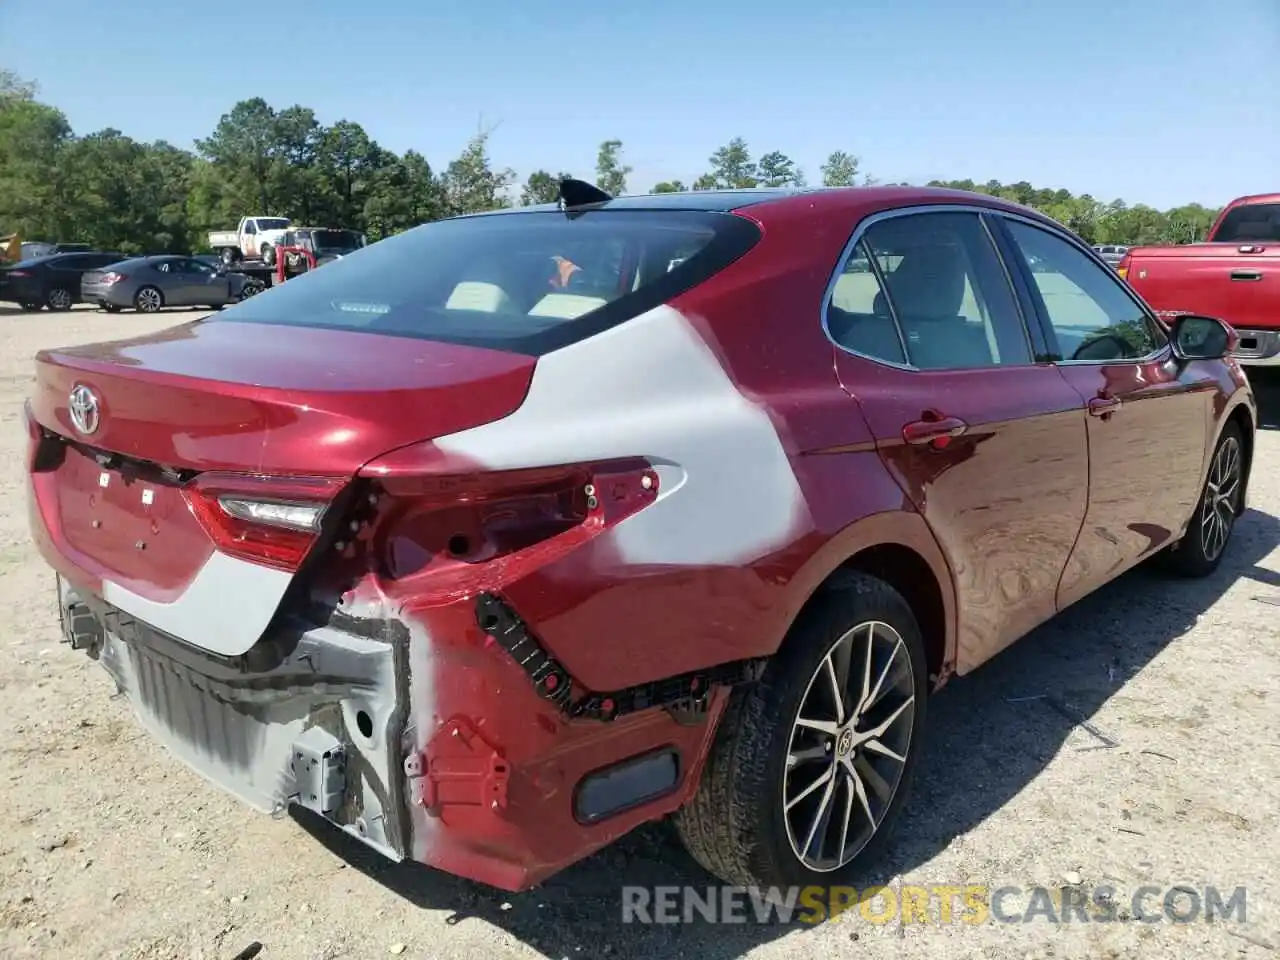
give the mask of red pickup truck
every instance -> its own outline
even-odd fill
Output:
[[[1216,219],[1205,242],[1190,245],[1131,248],[1116,269],[1160,315],[1170,316],[1188,313],[1216,317],[1232,324],[1241,338],[1235,355],[1242,364],[1280,366],[1280,193],[1242,197],[1231,202]]]

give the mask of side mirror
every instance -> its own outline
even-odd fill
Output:
[[[1194,315],[1181,315],[1174,320],[1170,328],[1171,345],[1175,356],[1181,361],[1221,359],[1232,353],[1238,345],[1238,336],[1228,324],[1217,318]]]

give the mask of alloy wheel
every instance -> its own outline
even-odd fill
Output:
[[[1216,453],[1211,464],[1205,488],[1201,512],[1201,544],[1206,560],[1216,560],[1225,547],[1237,515],[1241,475],[1240,444],[1235,436],[1228,436]]]
[[[808,868],[816,872],[832,872],[850,863],[875,835],[896,794],[906,767],[914,720],[915,683],[911,655],[900,633],[887,623],[871,620],[849,630],[827,651],[810,680],[791,730],[782,787],[784,819],[793,854]]]
[[[144,288],[137,293],[137,307],[142,312],[150,313],[160,311],[162,304],[161,296],[159,292],[151,288]]]
[[[48,303],[50,308],[54,310],[68,310],[72,305],[72,298],[70,292],[62,288],[56,288],[48,294]]]

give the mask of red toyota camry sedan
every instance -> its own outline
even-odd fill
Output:
[[[57,576],[65,640],[102,663],[150,733],[206,778],[266,812],[305,807],[379,851],[514,891],[537,883],[644,822],[673,815],[693,857],[727,882],[761,885],[839,882],[882,849],[906,798],[931,692],[1148,557],[1188,576],[1213,572],[1245,504],[1257,411],[1226,325],[1197,315],[1164,322],[1081,240],[1039,214],[986,196],[919,188],[714,192],[614,199],[567,180],[560,204],[430,222],[207,318],[143,338],[40,353],[27,415],[32,534]]]

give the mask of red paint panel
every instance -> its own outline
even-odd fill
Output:
[[[67,408],[70,389],[83,382],[99,395],[103,426],[85,441],[99,448],[166,465],[189,468],[348,476],[373,457],[402,445],[479,425],[509,414],[523,401],[535,362],[531,357],[483,349],[351,332],[219,322],[189,324],[134,340],[44,352],[38,355],[34,415],[43,426],[65,436],[76,436]]]
[[[108,578],[134,592],[158,602],[170,602],[178,597],[213,552],[213,544],[189,509],[179,483],[149,480],[126,481],[119,471],[107,469],[77,450],[68,448],[58,469],[50,474],[39,474],[42,494],[53,496],[58,525],[69,548],[84,558],[88,570]]]

